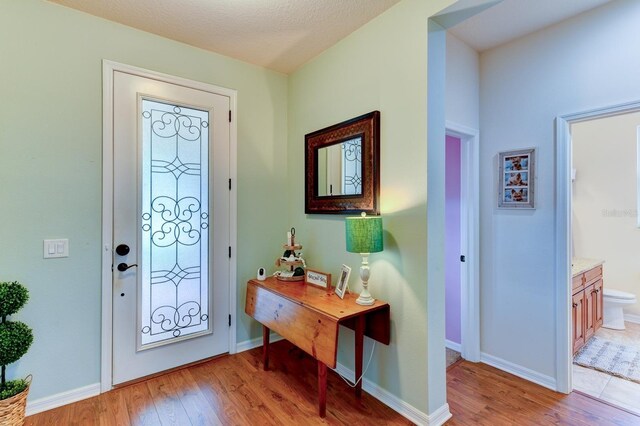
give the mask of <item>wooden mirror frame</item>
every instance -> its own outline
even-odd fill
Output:
[[[364,212],[371,214],[379,214],[380,165],[379,161],[380,151],[380,111],[374,111],[369,113],[305,135],[306,154],[305,159],[305,214],[350,214]],[[362,145],[361,149],[362,159],[362,193],[357,195],[338,195],[318,196],[318,150],[351,139],[358,136],[362,136]]]

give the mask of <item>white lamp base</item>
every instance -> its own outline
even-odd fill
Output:
[[[375,301],[376,300],[369,295],[368,297],[363,297],[363,296],[362,292],[356,301],[357,304],[366,306],[373,305]]]
[[[369,253],[361,253],[363,259],[362,264],[360,268],[360,277],[362,282],[363,290],[356,301],[357,304],[362,305],[369,306],[374,304],[375,300],[371,295],[368,289],[368,281],[370,274],[369,266],[368,261],[368,257]]]

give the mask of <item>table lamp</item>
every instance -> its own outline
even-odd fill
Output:
[[[383,243],[382,220],[381,216],[368,216],[363,212],[360,217],[346,217],[346,248],[348,252],[356,253],[360,253],[362,257],[362,264],[360,268],[360,277],[362,282],[363,290],[356,301],[357,304],[364,305],[372,305],[375,300],[371,295],[368,289],[368,282],[370,275],[368,257],[370,253],[381,252],[383,249]]]

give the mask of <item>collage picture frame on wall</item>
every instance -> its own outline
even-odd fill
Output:
[[[498,208],[514,208],[535,209],[535,148],[528,149],[509,151],[499,153],[498,194]]]

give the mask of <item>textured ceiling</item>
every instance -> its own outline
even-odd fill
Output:
[[[50,1],[181,42],[285,73],[291,72],[398,2],[398,0],[168,0],[51,0]]]
[[[454,35],[476,50],[483,51],[500,45],[512,40],[534,32],[606,3],[612,0],[504,0],[496,5],[449,29]]]
[[[48,0],[81,11],[191,45],[285,73],[291,72],[401,0]],[[505,0],[448,30],[477,51],[483,51],[536,31],[608,2],[612,0]],[[468,0],[468,2],[482,3],[482,0]]]

